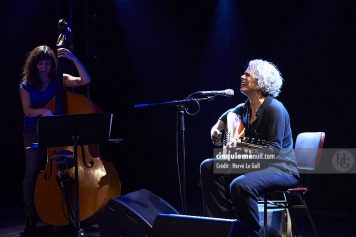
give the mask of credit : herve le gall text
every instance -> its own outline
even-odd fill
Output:
[[[245,162],[238,163],[234,162],[218,162],[216,163],[215,164],[215,168],[218,169],[260,169],[261,167],[261,163],[259,162],[251,162],[253,163]]]

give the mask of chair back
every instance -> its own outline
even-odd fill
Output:
[[[323,147],[325,138],[325,132],[303,132],[297,135],[295,146],[295,151],[298,169],[303,170],[314,170],[319,163],[321,158],[321,151]]]

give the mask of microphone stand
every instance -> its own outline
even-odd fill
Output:
[[[214,99],[214,96],[206,96],[208,97],[196,98],[187,98],[180,100],[176,100],[147,104],[138,104],[133,107],[138,108],[146,108],[163,106],[167,106],[176,105],[177,107],[177,119],[178,131],[180,131],[176,134],[177,162],[177,171],[178,175],[179,187],[181,199],[182,213],[187,215],[186,198],[186,189],[185,166],[185,162],[186,158],[185,151],[185,122],[186,104],[191,102],[195,102],[199,104],[200,101],[210,101]]]

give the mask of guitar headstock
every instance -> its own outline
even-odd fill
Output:
[[[224,143],[224,147],[234,148],[243,147],[259,149],[268,149],[268,144],[269,146],[270,142],[262,139],[259,139],[251,137],[241,137],[238,139],[229,139],[228,136],[226,140]]]
[[[243,137],[241,138],[241,142],[242,142],[250,144],[253,144],[263,146],[267,146],[270,142],[266,140],[262,139],[260,139],[249,137]]]

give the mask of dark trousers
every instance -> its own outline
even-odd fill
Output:
[[[293,175],[282,171],[275,167],[269,167],[264,169],[246,173],[242,175],[236,174],[214,174],[214,164],[217,159],[208,159],[203,161],[200,167],[200,172],[204,209],[204,214],[209,217],[232,218],[237,218],[255,231],[258,232],[260,228],[259,222],[258,201],[259,196],[260,196],[267,192],[275,190],[289,188],[298,185],[299,179]]]
[[[46,150],[31,149],[25,148],[31,146],[35,142],[37,142],[36,133],[24,133],[25,159],[25,173],[23,183],[23,196],[25,208],[25,215],[28,217],[32,216],[36,214],[34,202],[34,196],[35,186],[36,180],[40,170],[44,167],[46,156]]]

